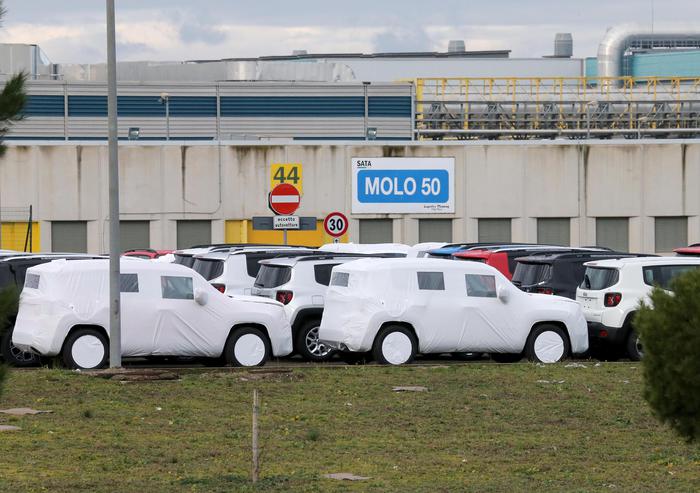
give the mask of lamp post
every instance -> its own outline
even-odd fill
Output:
[[[117,100],[116,54],[115,43],[115,11],[114,0],[106,0],[108,96],[108,144],[109,166],[109,266],[110,323],[109,327],[110,349],[109,364],[111,368],[121,368],[121,336],[120,313],[120,245],[119,200],[118,151]]]

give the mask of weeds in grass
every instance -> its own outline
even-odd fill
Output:
[[[320,431],[316,428],[312,428],[312,429],[307,430],[305,437],[306,440],[315,442],[319,440],[321,435]]]

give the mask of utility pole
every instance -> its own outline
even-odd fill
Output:
[[[121,337],[120,314],[120,239],[119,206],[118,144],[117,105],[117,82],[115,36],[115,7],[114,0],[106,0],[107,40],[108,96],[108,143],[109,165],[109,268],[110,324],[109,328],[110,346],[110,368],[121,368]]]

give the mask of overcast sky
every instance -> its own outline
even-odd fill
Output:
[[[631,23],[651,28],[653,3],[656,29],[696,29],[700,18],[700,0],[546,0],[494,0],[490,2],[466,0],[355,0],[351,1],[313,0],[196,0],[116,0],[118,56],[119,60],[163,60],[208,59],[291,54],[293,49],[306,49],[311,53],[334,52],[446,51],[448,39],[464,39],[467,50],[512,49],[512,56],[525,57],[551,54],[555,32],[572,32],[575,57],[595,56],[598,43],[609,26]],[[75,63],[101,62],[105,60],[104,0],[4,0],[8,11],[0,32],[0,42],[38,43],[52,62]]]

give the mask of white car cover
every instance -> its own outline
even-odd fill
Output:
[[[253,297],[241,297],[231,298],[220,293],[194,271],[182,265],[144,261],[136,259],[121,259],[122,285],[121,300],[122,354],[128,356],[167,355],[217,357],[221,355],[232,327],[243,324],[257,324],[266,328],[273,356],[284,356],[292,351],[291,330],[282,305],[276,301]],[[20,348],[48,356],[59,354],[69,330],[79,325],[101,326],[109,335],[109,260],[74,261],[58,260],[28,269],[13,335],[13,343]]]
[[[408,255],[411,250],[410,246],[404,244],[396,243],[359,244],[353,243],[330,243],[320,246],[319,250],[327,252],[336,253],[367,254],[401,254]]]
[[[426,258],[410,259],[365,259],[349,262],[334,268],[331,283],[328,289],[319,336],[320,340],[335,348],[357,352],[369,351],[380,328],[387,323],[408,323],[413,327],[418,338],[418,353],[473,352],[522,353],[532,327],[539,322],[563,323],[567,329],[573,353],[584,353],[588,348],[587,325],[577,302],[557,296],[524,293],[511,284],[501,273],[492,267],[481,263]],[[431,289],[419,289],[419,274],[428,273],[422,287]],[[437,273],[443,274],[436,279],[430,276]]]

